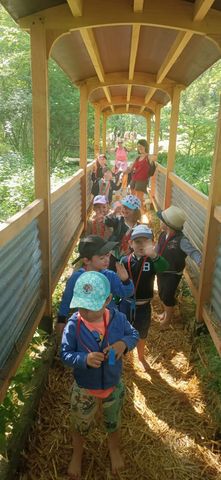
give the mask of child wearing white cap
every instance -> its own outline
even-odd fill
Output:
[[[73,452],[68,471],[69,477],[80,480],[84,440],[94,423],[95,417],[101,403],[102,407],[105,428],[108,434],[108,443],[113,475],[123,466],[123,460],[121,456],[119,445],[119,432],[122,406],[124,394],[124,386],[121,379],[123,355],[135,347],[139,338],[138,333],[127,320],[125,315],[116,310],[110,311],[106,308],[111,299],[111,290],[109,281],[104,275],[98,272],[90,271],[82,274],[75,284],[71,307],[78,308],[78,312],[73,315],[65,328],[62,339],[61,356],[64,363],[74,369],[74,382],[71,399],[71,422],[73,433]]]
[[[97,235],[101,237],[102,238],[107,239],[111,236],[112,232],[112,228],[105,225],[104,220],[108,212],[109,204],[107,198],[103,195],[98,195],[94,197],[93,202],[93,214],[91,218],[87,221],[87,227],[85,232],[85,236],[92,234],[93,235]]]
[[[174,306],[176,302],[175,295],[185,267],[185,262],[186,256],[190,256],[195,263],[199,266],[201,264],[202,258],[201,252],[195,247],[191,243],[183,233],[183,226],[186,218],[183,210],[175,206],[170,206],[170,207],[157,213],[157,214],[161,221],[161,227],[162,231],[158,239],[157,250],[158,254],[163,256],[169,263],[169,268],[162,273],[158,273],[157,278],[159,295],[163,305],[164,311],[160,318],[161,322],[161,328],[167,328],[170,324],[173,316]]]
[[[121,259],[122,264],[125,266],[130,278],[134,284],[135,291],[134,295],[126,299],[124,298],[120,304],[119,309],[126,314],[128,319],[138,331],[140,336],[140,339],[137,346],[138,356],[141,369],[145,370],[149,368],[144,356],[144,352],[147,335],[151,320],[151,301],[154,293],[153,289],[154,281],[156,273],[161,272],[167,269],[169,264],[165,259],[156,254],[153,243],[153,232],[147,225],[137,225],[132,231],[130,241],[130,245],[133,249],[133,253]]]

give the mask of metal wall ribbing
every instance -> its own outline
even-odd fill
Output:
[[[4,247],[0,248],[0,261],[1,265],[0,280],[0,367],[1,369],[9,357],[12,350],[16,347],[16,343],[30,318],[36,306],[41,299],[41,284],[42,272],[41,255],[38,231],[38,225],[37,220],[35,220],[12,240],[7,243]]]
[[[80,180],[68,191],[61,196],[52,204],[51,217],[51,228],[52,250],[52,280],[54,277],[61,264],[62,258],[71,242],[80,223],[82,218],[81,201],[81,191]]]
[[[184,228],[184,233],[194,246],[195,245],[202,253],[203,242],[205,230],[206,213],[206,209],[193,199],[185,192],[177,186],[173,184],[172,189],[172,193],[171,204],[179,207],[183,209],[186,215],[186,220]],[[199,270],[194,262],[188,257],[186,261],[188,271],[195,286],[198,287],[199,281]]]
[[[221,236],[217,253],[212,284],[211,299],[211,306],[219,322],[221,322]]]
[[[157,169],[155,176],[156,175],[155,193],[155,197],[158,205],[162,210],[164,206],[165,182],[166,182],[166,175],[160,171],[158,170]]]

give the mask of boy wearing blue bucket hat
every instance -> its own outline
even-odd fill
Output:
[[[156,254],[153,243],[153,232],[148,226],[140,224],[133,229],[131,234],[130,245],[134,252],[128,256],[123,257],[121,261],[127,270],[130,278],[134,284],[134,295],[121,301],[119,309],[126,314],[128,319],[134,327],[138,330],[140,337],[137,347],[139,361],[142,370],[146,370],[148,365],[144,357],[144,350],[151,319],[151,302],[154,293],[153,288],[156,273],[164,271],[168,268],[168,262],[162,257]]]
[[[118,433],[119,429],[124,389],[121,379],[122,363],[122,355],[136,346],[139,337],[138,333],[127,320],[124,314],[115,309],[111,311],[106,308],[111,299],[111,293],[110,284],[107,278],[99,272],[90,271],[82,274],[78,279],[75,285],[71,306],[79,309],[68,321],[63,334],[61,349],[61,357],[65,364],[74,368],[74,382],[71,400],[71,422],[73,430],[73,454],[67,473],[74,478],[80,478],[84,439],[85,435],[89,432],[100,404],[102,402],[104,422],[108,435],[109,449],[113,474],[123,466],[123,460],[120,453]]]

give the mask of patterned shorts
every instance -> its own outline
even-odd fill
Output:
[[[71,422],[72,430],[84,435],[88,433],[95,422],[95,418],[101,404],[102,406],[104,423],[106,431],[110,433],[120,429],[121,411],[123,403],[124,393],[124,386],[121,380],[116,386],[113,392],[105,399],[101,399],[89,394],[87,390],[79,387],[76,383],[74,383],[71,397]]]

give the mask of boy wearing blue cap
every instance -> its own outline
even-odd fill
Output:
[[[136,346],[139,337],[137,332],[127,320],[125,315],[117,310],[110,311],[106,308],[111,299],[110,283],[106,277],[98,272],[90,271],[83,274],[79,277],[75,285],[71,306],[79,309],[68,322],[63,333],[61,349],[61,357],[65,364],[74,368],[74,382],[71,400],[71,422],[73,430],[73,454],[68,470],[68,474],[75,479],[80,479],[84,440],[84,436],[89,432],[100,404],[102,402],[104,422],[108,435],[109,449],[113,473],[117,472],[123,465],[123,460],[120,453],[118,432],[120,424],[121,411],[124,392],[124,388],[121,380],[122,362],[122,355]]]
[[[130,278],[134,284],[134,295],[121,301],[119,309],[126,314],[128,319],[137,330],[138,330],[140,337],[137,348],[140,367],[144,370],[148,369],[148,365],[144,357],[144,350],[151,319],[151,302],[154,293],[153,288],[154,284],[154,280],[156,273],[164,271],[168,268],[168,262],[162,257],[156,254],[153,243],[153,233],[151,229],[145,225],[138,225],[133,230],[131,235],[130,245],[134,252],[128,256],[123,257],[121,261],[127,270]]]

